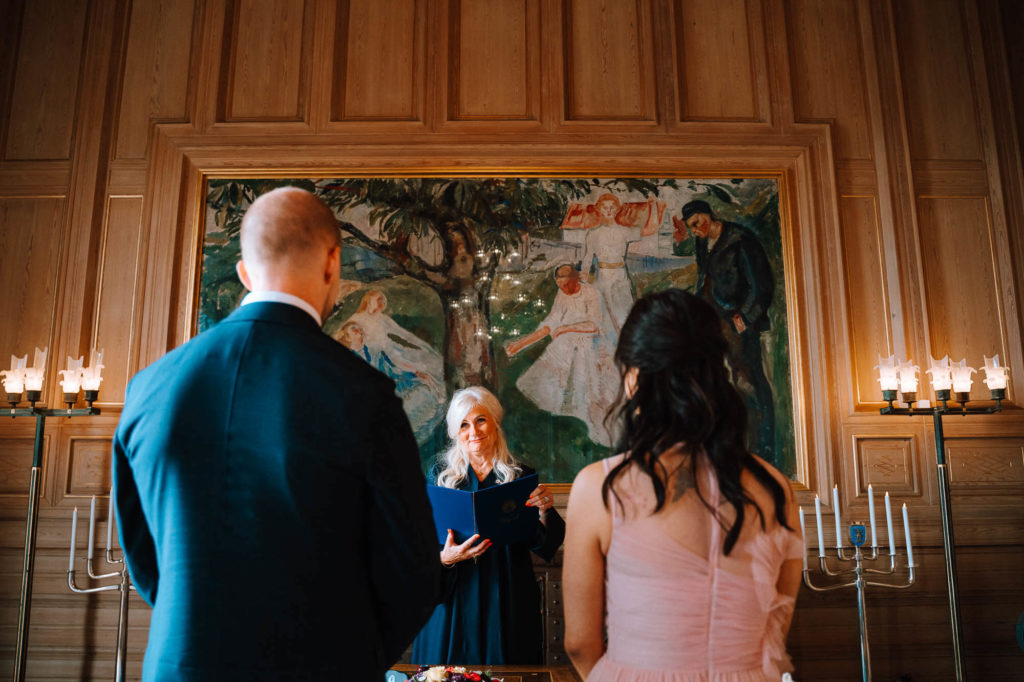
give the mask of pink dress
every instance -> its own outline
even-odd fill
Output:
[[[606,566],[606,598],[607,650],[587,678],[588,682],[777,682],[790,667],[782,628],[794,611],[795,598],[777,593],[776,585],[783,561],[800,558],[805,548],[800,534],[777,525],[766,506],[768,533],[748,512],[745,526],[729,557],[723,555],[724,532],[692,490],[677,500],[666,499],[666,506],[652,516],[654,496],[650,480],[629,470],[615,482],[621,498],[610,495],[613,525]],[[732,505],[719,506],[720,496],[712,475],[705,475],[700,487],[710,505],[731,516]],[[606,472],[618,462],[618,456],[604,461]]]

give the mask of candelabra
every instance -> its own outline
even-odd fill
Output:
[[[852,556],[848,554],[844,546],[838,502],[838,489],[833,487],[833,496],[835,507],[836,539],[835,558],[829,557],[825,549],[821,519],[820,500],[816,497],[815,502],[817,521],[818,553],[819,570],[823,576],[843,578],[852,576],[852,581],[828,584],[819,586],[812,582],[806,551],[803,558],[803,582],[811,591],[822,592],[851,587],[856,587],[863,682],[870,682],[871,676],[865,590],[868,586],[893,589],[907,589],[915,582],[915,566],[910,535],[907,507],[902,505],[908,574],[903,582],[880,582],[867,579],[869,575],[893,576],[897,569],[897,554],[889,496],[886,492],[885,501],[890,551],[887,556],[879,553],[875,523],[873,491],[869,485],[869,506],[872,540],[870,554],[861,549],[866,540],[866,527],[858,523],[849,525],[849,537],[852,547]],[[801,530],[805,529],[804,511],[801,507],[799,511]],[[875,562],[879,562],[884,568],[870,567]]]
[[[20,358],[12,356],[11,369],[1,371],[9,409],[0,411],[3,416],[18,417],[34,417],[36,422],[33,457],[30,475],[22,581],[19,609],[18,634],[15,656],[14,682],[23,682],[25,677],[35,552],[38,527],[39,502],[45,423],[47,417],[95,416],[101,411],[93,406],[98,397],[102,365],[102,351],[92,351],[90,367],[83,368],[82,357],[75,360],[68,358],[68,369],[60,372],[66,377],[62,382],[65,409],[52,409],[35,406],[41,397],[47,350],[35,348],[34,367],[27,367],[27,355]],[[73,408],[83,387],[87,408]],[[29,407],[19,407],[24,395]]]
[[[78,587],[75,581],[75,551],[78,510],[76,506],[73,512],[68,574],[68,585],[71,591],[78,593],[93,593],[118,590],[120,594],[120,601],[117,634],[115,682],[123,682],[125,675],[127,647],[126,642],[129,592],[136,588],[131,583],[126,562],[123,556],[116,558],[111,547],[113,520],[113,491],[111,490],[110,501],[108,506],[107,537],[105,561],[108,566],[120,566],[120,570],[99,574],[94,573],[94,544],[96,496],[91,497],[90,516],[86,571],[89,578],[93,580],[116,578],[117,582],[84,588]]]
[[[985,357],[985,381],[995,405],[984,407],[967,407],[974,369],[967,366],[965,360],[952,364],[946,355],[940,360],[931,359],[930,373],[937,405],[917,408],[918,367],[909,362],[897,363],[894,356],[884,359],[879,356],[879,380],[884,400],[889,404],[879,410],[882,415],[932,416],[934,428],[941,524],[946,570],[948,598],[953,644],[956,681],[961,682],[965,679],[965,669],[959,601],[950,484],[945,451],[943,417],[947,415],[989,414],[1001,411],[1006,394],[1008,368],[999,364],[999,356]],[[896,407],[898,388],[906,407]],[[950,407],[951,388],[960,407]]]

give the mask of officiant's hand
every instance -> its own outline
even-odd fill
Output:
[[[489,539],[485,539],[474,545],[479,538],[479,534],[475,534],[461,544],[456,544],[453,531],[449,529],[444,548],[440,551],[440,560],[443,565],[450,566],[462,561],[469,559],[475,560],[487,550],[493,544]]]
[[[538,508],[540,515],[540,519],[543,524],[548,510],[554,506],[553,497],[544,484],[542,484],[536,487],[531,493],[525,505]]]

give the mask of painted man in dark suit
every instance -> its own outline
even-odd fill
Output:
[[[695,292],[713,305],[722,318],[725,335],[730,347],[728,358],[734,382],[747,396],[752,411],[751,420],[758,425],[750,446],[760,455],[777,466],[774,444],[774,410],[772,390],[762,364],[761,334],[770,328],[768,312],[774,293],[774,281],[771,267],[763,247],[754,234],[735,223],[718,220],[706,202],[695,199],[683,206],[682,219],[695,238],[695,253],[698,269]]]
[[[378,680],[409,644],[436,605],[440,570],[431,513],[415,440],[391,381],[321,331],[321,319],[331,311],[339,285],[340,235],[333,214],[313,194],[294,188],[281,188],[256,199],[243,220],[238,275],[250,293],[232,315],[133,377],[113,443],[115,499],[119,532],[134,585],[153,609],[143,680]]]

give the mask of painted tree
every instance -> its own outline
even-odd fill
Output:
[[[445,312],[444,352],[447,380],[453,386],[476,384],[494,386],[494,352],[490,333],[491,292],[499,269],[515,269],[529,237],[561,239],[560,225],[570,203],[591,196],[598,188],[615,193],[627,192],[645,197],[656,195],[661,186],[677,187],[675,181],[640,178],[620,179],[514,178],[361,178],[318,180],[246,180],[212,181],[208,202],[227,241],[236,238],[245,209],[257,195],[281,185],[297,185],[315,192],[340,216],[347,243],[355,244],[388,260],[396,271],[435,291]],[[368,221],[376,230],[361,229],[344,218],[354,210],[366,211]],[[206,253],[207,258],[237,258],[237,245],[234,252]],[[204,261],[204,288],[208,281]],[[210,308],[211,320],[218,313]],[[223,286],[231,286],[227,275]]]
[[[436,291],[446,315],[445,359],[447,378],[452,385],[480,384],[494,386],[494,352],[490,334],[490,296],[499,268],[515,268],[529,236],[560,239],[559,227],[570,203],[588,197],[596,187],[639,193],[645,197],[656,194],[662,181],[643,179],[614,180],[531,178],[375,178],[318,182],[318,192],[339,215],[356,207],[368,207],[370,223],[379,226],[379,234],[372,237],[348,222],[341,225],[354,241],[391,261],[405,274]]]

